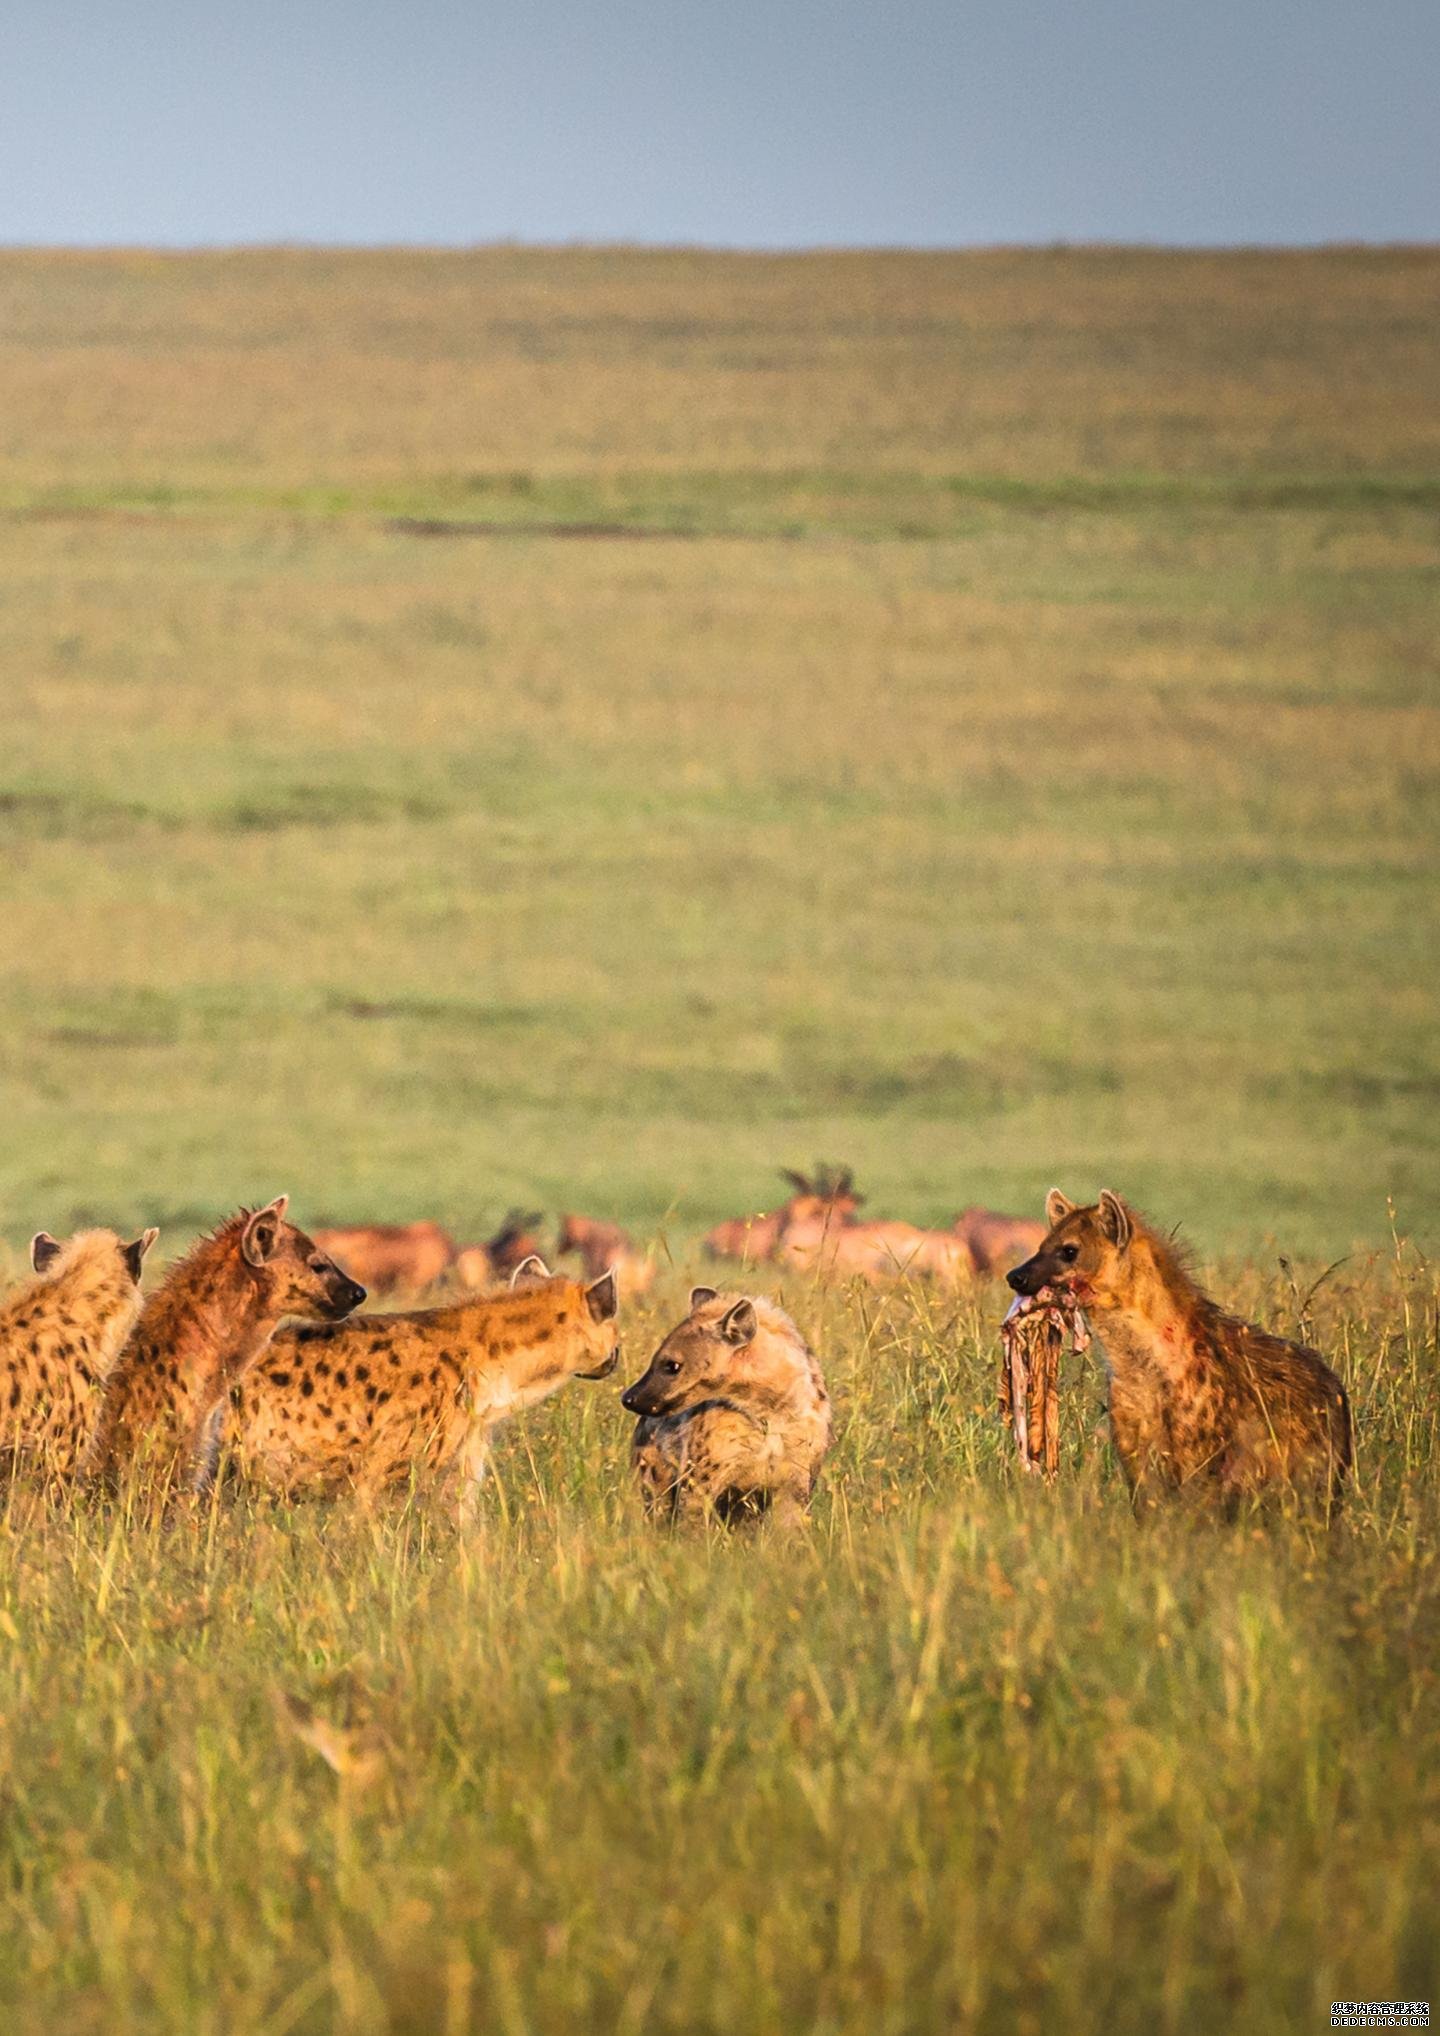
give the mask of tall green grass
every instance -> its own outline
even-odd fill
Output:
[[[462,1535],[439,1496],[421,1493],[367,1515],[351,1505],[289,1508],[237,1494],[160,1528],[96,1507],[43,1515],[11,1495],[1,1610],[1,2012],[12,2030],[204,2032],[644,2029],[658,2031],[1199,2030],[1323,2027],[1331,1998],[1436,1994],[1435,1891],[1440,1864],[1435,1288],[1432,1274],[1408,1257],[1321,1286],[1310,1326],[1344,1366],[1358,1404],[1359,1472],[1343,1524],[1330,1535],[1295,1521],[1133,1523],[1096,1425],[1101,1386],[1093,1364],[1069,1381],[1065,1476],[1053,1492],[1019,1479],[992,1411],[995,1304],[792,1292],[787,1297],[827,1356],[840,1432],[810,1532],[793,1540],[647,1533],[626,1479],[626,1423],[611,1388],[577,1385],[508,1435],[476,1532]],[[1224,1285],[1293,1328],[1295,1295],[1229,1275]],[[632,1374],[676,1292],[627,1332]]]

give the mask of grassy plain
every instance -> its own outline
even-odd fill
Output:
[[[644,1531],[625,1477],[626,1422],[608,1389],[575,1386],[511,1438],[475,1534],[422,1494],[381,1514],[233,1499],[160,1532],[109,1514],[9,1510],[3,1598],[0,2004],[14,2036],[374,2032],[823,2032],[1279,2030],[1326,2028],[1332,1999],[1436,1997],[1440,1864],[1436,1350],[1433,1279],[1409,1260],[1321,1290],[1313,1330],[1345,1363],[1361,1413],[1361,1477],[1347,1523],[1330,1537],[1285,1524],[1135,1528],[1092,1431],[1099,1399],[1094,1369],[1072,1380],[1069,1458],[1057,1493],[1019,1489],[994,1419],[991,1308],[792,1295],[828,1359],[842,1431],[811,1534],[790,1545],[666,1539]],[[1289,1290],[1237,1275],[1229,1289],[1293,1327]],[[313,1706],[340,1776],[286,1718],[285,1698]],[[677,1282],[630,1333],[635,1357],[678,1302]]]
[[[1291,1328],[1317,1274],[1314,1332],[1343,1369],[1360,1413],[1360,1489],[1343,1533],[1131,1527],[1079,1386],[1071,1476],[1055,1498],[1015,1490],[989,1409],[994,1294],[960,1305],[790,1292],[835,1376],[842,1436],[812,1541],[792,1549],[653,1544],[633,1519],[614,1398],[579,1387],[510,1438],[481,1534],[466,1543],[425,1495],[380,1518],[236,1502],[160,1533],[96,1512],[41,1519],[15,1494],[0,1564],[0,2014],[19,2031],[823,2030],[1311,2028],[1342,1995],[1440,1992],[1434,1276],[1389,1226],[1432,1241],[1440,1165],[1434,989],[1440,584],[1440,257],[1431,251],[1219,256],[1089,253],[783,258],[504,251],[0,257],[0,651],[6,726],[0,773],[0,1219],[13,1249],[37,1226],[157,1220],[169,1246],[240,1199],[290,1189],[302,1218],[437,1216],[473,1235],[514,1203],[613,1214],[661,1241],[676,1267],[627,1342],[631,1371],[683,1289],[700,1227],[769,1198],[774,1167],[822,1153],[854,1163],[878,1208],[921,1218],[1111,1184],[1192,1236],[1225,1292]],[[277,1687],[362,1730],[360,1775],[340,1783],[276,1712]]]

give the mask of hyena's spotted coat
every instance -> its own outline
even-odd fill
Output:
[[[416,1472],[446,1473],[458,1481],[462,1513],[472,1510],[495,1428],[504,1418],[542,1400],[571,1378],[604,1379],[617,1363],[617,1284],[609,1272],[590,1285],[544,1274],[532,1281],[520,1267],[513,1290],[427,1310],[359,1316],[337,1327],[289,1329],[276,1336],[260,1364],[232,1396],[229,1430],[241,1475],[279,1491],[325,1491],[348,1487],[368,1496],[408,1482]]]
[[[1036,1254],[1007,1276],[1014,1291],[1031,1297],[1053,1288],[1082,1309],[1102,1344],[1107,1363],[1112,1437],[1137,1509],[1180,1491],[1232,1501],[1268,1490],[1290,1491],[1334,1507],[1351,1464],[1351,1415],[1342,1383],[1316,1352],[1230,1315],[1197,1287],[1174,1247],[1107,1190],[1092,1207],[1080,1207],[1053,1190],[1047,1201],[1048,1234]]]
[[[769,1513],[790,1525],[803,1517],[832,1437],[831,1409],[820,1366],[789,1315],[765,1300],[696,1287],[690,1296],[690,1313],[661,1343],[643,1377],[623,1395],[623,1406],[639,1416],[632,1443],[632,1461],[647,1511],[653,1517],[717,1517],[729,1523]]]
[[[284,1216],[288,1198],[283,1195],[259,1211],[242,1210],[177,1261],[145,1305],[128,1344],[104,1382],[96,1426],[82,1468],[86,1479],[108,1485],[138,1465],[159,1490],[203,1489],[212,1475],[218,1440],[217,1420],[230,1390],[266,1346],[279,1323],[288,1315],[337,1320],[365,1298],[365,1291]]]
[[[0,1476],[15,1467],[60,1478],[72,1476],[84,1449],[95,1415],[100,1385],[113,1366],[141,1310],[141,1266],[158,1233],[151,1228],[127,1245],[109,1229],[82,1232],[62,1243],[42,1231],[32,1240],[31,1255],[36,1275],[0,1304]]]

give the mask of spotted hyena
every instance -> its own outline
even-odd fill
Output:
[[[590,1284],[550,1275],[537,1259],[518,1267],[511,1289],[428,1310],[360,1316],[336,1327],[287,1329],[275,1337],[261,1362],[232,1396],[230,1433],[240,1474],[279,1491],[354,1489],[367,1496],[409,1482],[418,1469],[447,1475],[456,1483],[463,1514],[472,1511],[494,1432],[501,1420],[547,1397],[571,1378],[602,1379],[613,1371],[618,1357],[617,1284],[609,1272]]]
[[[138,1465],[158,1489],[202,1489],[211,1481],[218,1442],[217,1417],[233,1385],[260,1355],[280,1322],[289,1315],[336,1321],[365,1299],[365,1290],[286,1217],[287,1196],[257,1210],[243,1210],[201,1240],[169,1269],[162,1284],[145,1304],[128,1344],[103,1383],[96,1425],[81,1470],[87,1480],[108,1485]]]
[[[1227,1314],[1198,1288],[1177,1249],[1109,1190],[1082,1208],[1054,1189],[1047,1200],[1048,1233],[1036,1253],[1007,1276],[1012,1289],[1025,1297],[1056,1289],[1083,1310],[1106,1352],[1112,1437],[1137,1508],[1182,1490],[1229,1500],[1277,1488],[1318,1495],[1328,1508],[1337,1501],[1352,1460],[1351,1420],[1343,1384],[1315,1351]]]
[[[830,1404],[819,1365],[791,1318],[766,1300],[698,1287],[691,1292],[689,1315],[661,1342],[644,1376],[623,1395],[622,1404],[638,1417],[631,1457],[647,1510],[653,1517],[717,1517],[729,1523],[770,1512],[790,1524],[803,1516],[832,1437]]]
[[[97,1408],[99,1387],[113,1366],[141,1311],[141,1266],[158,1233],[153,1227],[126,1244],[110,1229],[81,1232],[62,1243],[43,1231],[32,1240],[31,1257],[35,1275],[0,1304],[0,1474],[12,1467],[30,1469],[61,1478],[72,1476],[83,1452]]]

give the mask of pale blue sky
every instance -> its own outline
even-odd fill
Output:
[[[0,8],[0,243],[147,243],[639,240],[749,246],[1103,240],[1221,243],[1440,238],[1440,0],[787,0],[249,0],[4,0]]]

